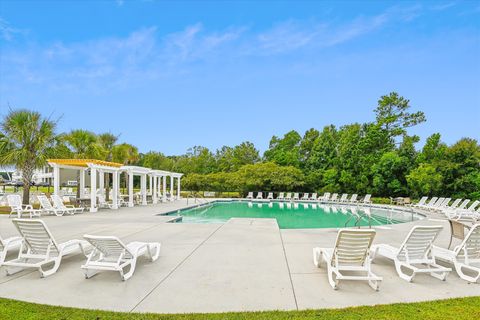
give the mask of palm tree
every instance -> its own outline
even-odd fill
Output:
[[[99,135],[98,136],[98,142],[101,147],[102,147],[103,156],[103,160],[111,162],[113,158],[113,150],[118,139],[118,136],[116,136],[110,133],[104,133]],[[109,200],[110,182],[110,176],[108,173],[105,177],[105,189],[106,193],[105,196],[107,201]]]
[[[130,144],[126,143],[115,145],[112,149],[112,160],[116,162],[121,163],[125,165],[132,165],[137,163],[139,159],[139,155],[138,148]],[[126,176],[125,181],[125,188],[128,184],[128,176]]]
[[[94,133],[87,130],[80,129],[76,129],[71,131],[71,132],[62,136],[62,139],[69,149],[74,158],[79,159],[96,159],[102,157],[103,151],[99,143],[97,137]],[[80,189],[81,188],[77,187],[77,198],[80,197]],[[79,185],[80,176],[77,174],[77,185]]]
[[[41,114],[37,112],[22,109],[20,110],[11,110],[5,117],[0,125],[2,131],[0,135],[0,165],[13,165],[22,172],[23,192],[23,203],[29,205],[30,191],[34,170],[42,167],[47,164],[47,159],[56,156],[57,137],[55,133],[56,126],[56,122],[42,118]]]

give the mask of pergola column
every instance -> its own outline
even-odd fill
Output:
[[[170,177],[170,200],[173,201],[174,199],[174,194],[173,196],[174,190],[174,178],[172,174]]]
[[[91,184],[90,182],[91,190],[91,195],[90,200],[91,204],[90,208],[90,212],[97,212],[96,202],[97,198],[96,192],[97,190],[97,169],[95,168],[91,168]]]
[[[141,177],[141,191],[142,201],[142,205],[147,205],[147,187],[146,185],[147,181],[146,177],[147,178],[146,174],[142,174]]]
[[[80,169],[79,193],[80,198],[83,198],[85,194],[85,171],[84,169]]]
[[[151,185],[152,195],[152,200],[154,204],[157,204],[157,176],[154,176],[153,178],[152,176],[150,181],[152,182],[152,177],[153,179],[153,185]]]
[[[129,201],[128,205],[129,207],[133,207],[134,205],[133,185],[133,178],[134,176],[132,172],[128,172],[128,189]]]
[[[163,188],[163,195],[162,193],[163,202],[167,201],[166,200],[166,176],[162,176]]]
[[[181,184],[180,182],[181,178],[179,175],[177,182],[177,199],[178,201],[181,197]]]
[[[59,194],[60,196],[60,168],[56,165],[54,165],[53,168],[53,180],[54,194],[58,196]]]
[[[118,209],[118,205],[119,189],[119,172],[115,171],[112,174],[113,178],[112,185],[113,183],[112,198],[112,209]]]
[[[151,175],[149,175],[149,194],[152,195],[153,198],[153,176]]]
[[[103,170],[98,170],[99,176],[99,188],[100,194],[104,195],[105,179],[105,174]]]

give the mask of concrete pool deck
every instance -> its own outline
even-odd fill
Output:
[[[480,284],[470,284],[460,279],[453,270],[445,283],[427,275],[418,275],[412,284],[399,278],[392,263],[384,259],[377,259],[372,270],[384,279],[378,292],[373,291],[366,282],[340,282],[340,289],[335,291],[328,284],[325,268],[316,268],[312,262],[312,247],[317,246],[332,247],[337,233],[337,229],[279,229],[275,219],[232,219],[224,224],[205,224],[165,223],[173,217],[156,215],[186,207],[187,200],[180,200],[175,202],[141,207],[125,208],[62,217],[48,216],[42,217],[58,242],[82,238],[83,234],[114,235],[125,241],[158,241],[163,244],[159,260],[153,263],[143,259],[139,261],[134,276],[124,283],[116,272],[103,272],[86,281],[80,266],[85,260],[84,256],[77,255],[66,258],[57,273],[42,280],[37,271],[30,270],[6,277],[4,270],[0,270],[0,297],[54,305],[133,312],[175,313],[312,309],[420,301],[456,297],[480,295]],[[376,227],[377,235],[374,243],[387,243],[398,246],[414,224],[445,226],[436,244],[446,248],[450,237],[449,223],[438,215],[431,215],[424,220],[388,226]],[[18,235],[7,215],[0,215],[0,234],[3,238]]]

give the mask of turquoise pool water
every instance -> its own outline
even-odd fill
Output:
[[[278,224],[281,229],[317,228],[335,228],[358,225],[362,226],[394,224],[421,219],[423,217],[412,212],[356,206],[340,205],[329,205],[306,203],[287,203],[279,202],[261,203],[241,201],[236,201],[232,202],[215,202],[211,204],[200,206],[192,209],[182,210],[176,213],[182,216],[182,222],[187,223],[223,223],[232,218],[272,218],[276,219]]]

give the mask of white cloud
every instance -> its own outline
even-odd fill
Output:
[[[4,40],[9,41],[13,40],[15,35],[18,34],[23,34],[26,32],[23,30],[21,30],[13,27],[4,19],[0,17],[0,37]]]
[[[2,62],[5,73],[11,83],[46,83],[57,89],[62,88],[81,90],[86,87],[98,90],[106,90],[113,86],[135,86],[173,73],[178,74],[188,71],[191,64],[203,61],[221,62],[225,59],[246,59],[250,56],[260,56],[279,55],[313,49],[315,50],[340,45],[376,31],[390,23],[404,23],[418,13],[419,7],[393,8],[374,16],[365,16],[340,23],[290,20],[276,24],[269,28],[257,31],[245,26],[232,26],[222,30],[209,31],[200,23],[187,26],[181,31],[160,35],[156,27],[143,28],[135,31],[124,37],[112,37],[74,43],[56,42],[46,46],[32,46],[19,49],[9,49],[3,53]],[[4,20],[0,20],[1,31],[4,37],[11,37],[11,32]]]

